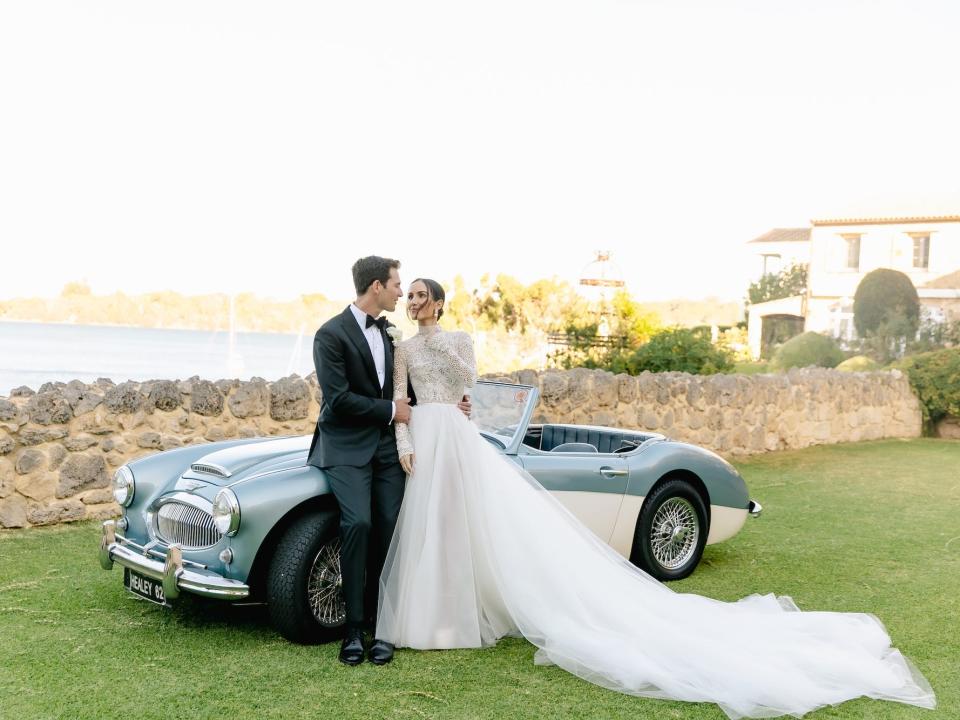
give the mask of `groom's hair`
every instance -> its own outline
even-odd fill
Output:
[[[356,261],[352,268],[353,279],[358,297],[364,294],[373,282],[379,280],[385,287],[389,279],[391,269],[399,269],[400,261],[393,259],[376,256],[367,256]]]

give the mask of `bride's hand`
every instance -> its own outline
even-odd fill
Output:
[[[413,471],[414,461],[414,454],[410,453],[400,457],[400,463],[404,471],[407,475],[411,475]]]

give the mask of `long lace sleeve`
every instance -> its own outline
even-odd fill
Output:
[[[397,345],[394,357],[393,380],[395,401],[407,397],[408,383],[408,370],[406,352],[402,343]],[[407,423],[395,422],[396,443],[399,457],[413,453],[413,447],[409,429]]]
[[[431,339],[433,347],[442,352],[450,361],[450,368],[463,383],[465,388],[471,388],[475,385],[477,376],[475,356],[472,340],[469,334],[462,332],[451,332],[447,337],[441,336],[436,336],[436,340]]]

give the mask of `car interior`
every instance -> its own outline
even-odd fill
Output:
[[[583,426],[544,424],[545,425],[529,425],[523,442],[525,446],[544,452],[558,453],[565,452],[615,454],[625,454],[637,450],[647,441],[660,437],[616,429],[601,429]]]

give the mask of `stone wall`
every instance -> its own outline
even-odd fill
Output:
[[[185,381],[128,382],[117,385],[107,379],[88,385],[78,381],[44,384],[37,393],[25,387],[14,390],[9,397],[0,398],[0,529],[111,517],[119,513],[110,488],[113,472],[124,463],[140,456],[188,444],[242,437],[312,433],[319,410],[319,391],[313,374],[307,380],[294,376],[270,383],[260,379],[243,382],[236,380],[205,381],[195,377]]]
[[[922,430],[922,410],[906,376],[899,371],[858,373],[813,368],[793,369],[784,374],[699,376],[676,372],[632,376],[585,369],[543,372],[521,371],[508,376],[513,380],[538,385],[543,398],[534,421],[602,425],[651,430],[682,441],[698,444],[724,455],[744,455],[784,449],[796,449],[818,444],[849,442],[871,439],[920,437]]]
[[[177,381],[72,383],[47,383],[37,392],[21,387],[0,400],[0,527],[21,527],[114,516],[119,509],[112,499],[109,481],[116,468],[135,457],[188,444],[245,436],[311,434],[319,409],[319,390],[313,374],[305,379],[294,376],[270,383],[263,380]],[[894,437],[918,437],[921,433],[921,410],[905,376],[898,372],[848,373],[829,370],[794,370],[782,375],[729,375],[695,376],[682,373],[643,374],[637,377],[580,369],[568,371],[521,371],[508,376],[511,380],[539,386],[543,398],[534,418],[536,422],[583,423],[652,430],[732,456],[820,444]]]

